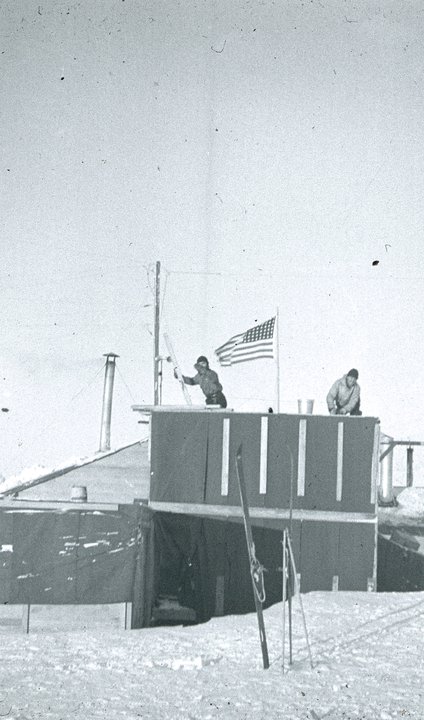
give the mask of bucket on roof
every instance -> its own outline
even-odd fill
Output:
[[[78,486],[74,485],[71,489],[71,501],[78,502],[87,502],[87,487],[85,486]]]
[[[298,413],[301,414],[312,414],[313,412],[314,400],[312,399],[298,399]]]

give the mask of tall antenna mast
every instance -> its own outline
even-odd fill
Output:
[[[155,284],[155,308],[154,331],[154,405],[159,405],[159,365],[160,361],[159,350],[160,326],[160,268],[161,264],[158,260],[156,263]]]

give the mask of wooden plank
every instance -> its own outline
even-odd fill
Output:
[[[276,508],[285,508],[290,507],[292,493],[294,506],[302,507],[303,498],[297,498],[294,473],[297,467],[299,419],[295,416],[270,414],[268,420],[268,448],[267,471],[267,492],[264,498],[264,503],[267,507]],[[293,494],[291,491],[293,486]]]
[[[221,519],[242,517],[240,506],[230,505],[217,505],[194,503],[171,503],[154,501],[148,504],[152,510],[171,513],[193,515],[221,517]],[[322,522],[353,523],[364,523],[377,525],[377,519],[375,513],[353,513],[338,511],[321,511],[293,509],[292,516],[294,520]],[[274,520],[290,518],[290,509],[285,509],[262,507],[250,507],[250,516],[253,518]]]
[[[227,497],[229,488],[229,454],[230,432],[230,418],[224,418],[222,429],[222,454],[221,477],[221,496]]]
[[[268,445],[268,416],[262,416],[261,419],[260,450],[260,468],[259,489],[259,493],[263,495],[267,493],[267,467]]]
[[[232,505],[239,505],[240,500],[235,459],[239,445],[243,444],[243,461],[246,490],[249,504],[257,506],[264,504],[264,496],[259,494],[260,454],[260,436],[261,426],[260,415],[256,414],[235,413],[231,418],[230,451],[230,471],[228,503]]]
[[[168,502],[177,501],[200,502],[204,500],[207,466],[208,422],[209,413],[195,414],[188,412],[182,412],[178,415],[167,413],[152,413],[151,470],[150,499]]]
[[[334,417],[325,418],[315,417],[309,417],[308,421],[306,455],[306,483],[305,496],[301,508],[312,510],[339,511],[340,507],[336,497],[338,449],[338,429],[341,421]]]
[[[137,549],[136,564],[134,578],[133,594],[131,618],[131,629],[136,629],[144,627],[146,623],[145,610],[146,569],[146,538],[144,529],[140,525],[138,529],[137,538]]]
[[[298,457],[297,487],[297,494],[300,498],[305,496],[305,482],[306,460],[306,442],[307,422],[306,418],[299,421]]]
[[[377,422],[374,429],[374,444],[371,468],[371,490],[370,501],[372,505],[376,506],[377,502],[377,493],[379,474],[379,461],[380,439],[380,426]]]
[[[216,576],[215,601],[215,609],[214,616],[223,616],[224,614],[225,585],[225,578],[223,574]]]
[[[372,488],[371,476],[375,468],[375,439],[376,433],[375,429],[376,423],[373,418],[351,418],[347,417],[344,422],[343,490],[343,497],[341,503],[341,509],[348,511],[363,512],[369,512],[374,509],[374,502],[371,502]]]
[[[143,613],[143,627],[149,627],[151,623],[155,598],[156,574],[160,569],[155,567],[154,528],[153,521],[151,521],[149,527],[144,529],[146,540],[146,560],[144,572],[145,576],[144,604]]]
[[[343,474],[343,453],[344,423],[339,421],[338,425],[337,446],[337,470],[336,493],[336,498],[339,503],[342,498]]]
[[[340,525],[339,574],[339,589],[343,591],[353,590],[366,591],[369,589],[369,578],[372,578],[374,574],[374,558],[376,543],[375,528],[368,525]]]
[[[329,591],[333,590],[333,582],[334,576],[339,575],[339,524],[323,522],[319,523],[305,522],[302,524],[301,545],[301,592],[308,592],[314,590]]]

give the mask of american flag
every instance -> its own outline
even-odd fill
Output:
[[[217,355],[220,365],[227,366],[242,362],[264,358],[274,358],[274,332],[276,317],[266,321],[232,337],[225,343],[215,350],[215,354]]]

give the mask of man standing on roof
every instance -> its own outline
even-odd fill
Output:
[[[331,415],[362,415],[360,408],[360,387],[357,382],[359,374],[357,369],[353,368],[345,375],[333,384],[329,391],[326,399],[329,411]]]
[[[222,386],[219,381],[217,373],[209,368],[209,364],[208,359],[204,356],[199,356],[194,366],[198,373],[193,377],[189,377],[182,375],[185,384],[192,385],[199,385],[205,396],[207,405],[219,405],[223,408],[227,408],[227,401],[222,391]],[[174,369],[174,377],[178,379],[176,369]]]

